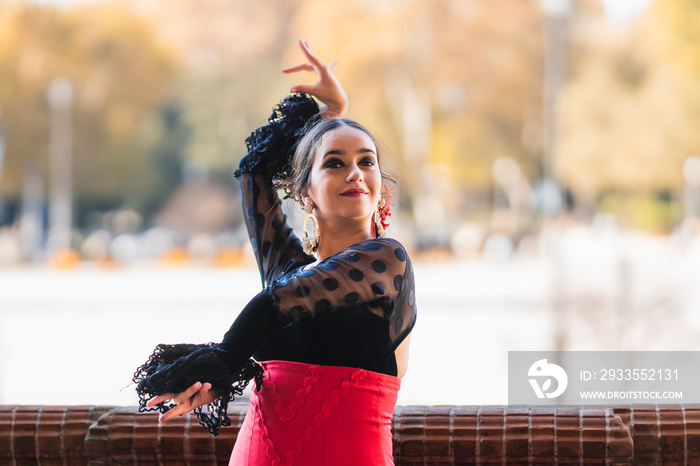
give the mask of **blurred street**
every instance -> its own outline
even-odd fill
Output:
[[[580,229],[561,235],[559,252],[551,258],[514,258],[508,261],[424,262],[415,263],[419,317],[412,339],[410,368],[402,383],[398,404],[505,404],[507,400],[507,352],[515,350],[700,350],[700,243],[678,245],[666,238],[637,234],[604,233]],[[237,314],[260,285],[255,269],[171,268],[149,265],[110,270],[84,265],[68,272],[39,267],[23,267],[0,269],[0,404],[78,404],[135,405],[134,387],[127,387],[134,369],[145,360],[157,343],[218,341]]]

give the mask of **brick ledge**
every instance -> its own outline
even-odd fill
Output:
[[[512,406],[400,406],[395,409],[393,425],[395,461],[397,465],[430,464],[621,464],[700,464],[700,405],[623,405],[617,406],[576,406],[544,407]],[[248,406],[235,405],[228,410],[233,424],[215,439],[198,425],[196,418],[187,415],[163,425],[158,424],[156,413],[139,414],[134,407],[83,406],[0,406],[0,465],[66,464],[75,465],[142,464],[225,465]]]

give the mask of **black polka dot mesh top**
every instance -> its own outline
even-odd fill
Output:
[[[372,239],[354,245],[312,266],[316,259],[304,253],[300,241],[288,225],[272,180],[277,177],[289,175],[289,158],[295,144],[304,133],[307,122],[317,117],[320,108],[309,96],[294,94],[276,107],[266,126],[256,129],[246,141],[249,153],[242,159],[236,174],[240,181],[245,220],[261,275],[263,289],[246,305],[218,344],[159,344],[146,362],[137,369],[133,377],[141,411],[159,410],[164,413],[174,406],[168,400],[148,408],[147,400],[165,393],[181,393],[197,382],[210,383],[218,398],[210,405],[193,410],[201,424],[214,435],[218,435],[221,426],[230,425],[226,407],[254,379],[258,390],[262,382],[262,369],[256,361],[279,360],[325,365],[355,367],[396,376],[397,368],[394,351],[412,330],[416,319],[413,269],[409,258],[401,244],[391,239]]]
[[[356,244],[312,266],[315,258],[304,253],[300,241],[287,224],[277,192],[270,181],[287,170],[291,149],[303,132],[305,124],[318,113],[318,107],[311,97],[292,95],[278,106],[266,126],[255,131],[247,141],[249,151],[236,174],[240,178],[243,208],[252,247],[257,259],[264,287],[270,289],[282,328],[254,354],[257,360],[288,360],[307,363],[359,367],[396,376],[395,349],[410,332],[416,319],[413,271],[410,259],[401,243],[389,238],[373,239]]]

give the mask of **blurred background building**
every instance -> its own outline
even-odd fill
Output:
[[[302,62],[295,40],[303,36],[322,60],[340,59],[336,72],[351,100],[349,116],[367,125],[385,145],[385,165],[400,177],[389,233],[410,248],[416,265],[420,316],[400,403],[505,404],[507,350],[697,350],[700,330],[700,170],[700,8],[694,0],[362,0],[329,2],[321,0],[114,0],[29,2],[0,0],[0,403],[134,404],[133,390],[118,391],[159,341],[217,341],[258,285],[232,174],[245,151],[244,140],[294,84],[314,78],[283,75],[279,69]],[[298,223],[299,210],[287,205],[291,218]],[[47,383],[68,389],[46,391]]]

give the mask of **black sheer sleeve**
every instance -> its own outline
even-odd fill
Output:
[[[173,345],[159,344],[146,363],[138,368],[133,377],[133,381],[137,386],[136,391],[139,398],[139,412],[158,411],[165,413],[176,405],[171,402],[162,402],[152,407],[146,407],[147,402],[154,397],[169,393],[179,393],[184,391],[196,382],[210,383],[217,396],[216,400],[209,405],[196,408],[194,412],[202,426],[216,437],[221,427],[230,425],[230,420],[227,414],[228,403],[241,396],[246,386],[254,379],[258,388],[262,385],[262,371],[259,365],[252,360],[247,361],[235,371],[231,371],[215,344],[177,344]]]
[[[264,288],[277,277],[302,264],[313,262],[313,258],[303,253],[299,240],[287,223],[286,217],[282,212],[280,199],[273,185],[273,178],[288,176],[290,169],[289,159],[298,140],[303,136],[307,122],[317,117],[319,110],[318,106],[312,98],[297,93],[289,96],[275,108],[266,125],[254,131],[246,141],[248,153],[241,161],[238,169],[235,174],[240,181],[242,203],[251,245],[256,257]]]
[[[240,394],[253,378],[260,385],[262,372],[260,366],[249,358],[260,345],[281,325],[267,286],[275,278],[301,264],[313,262],[314,258],[304,254],[299,240],[292,232],[281,209],[281,202],[273,187],[272,180],[289,174],[289,158],[296,143],[304,133],[305,125],[319,113],[319,107],[311,97],[293,93],[275,108],[266,125],[254,131],[246,141],[248,153],[242,160],[235,174],[240,180],[244,212],[251,243],[260,269],[264,290],[246,306],[229,330],[220,344],[201,344],[159,345],[145,364],[138,368],[133,378],[140,399],[139,406],[140,411],[167,411],[173,407],[172,403],[161,403],[151,408],[145,405],[151,398],[167,393],[181,393],[197,381],[210,383],[219,398],[207,408],[208,414],[201,407],[195,410],[201,424],[216,436],[221,426],[231,424],[226,413],[227,404]]]
[[[151,398],[168,393],[181,393],[196,382],[211,383],[217,398],[212,404],[207,406],[207,414],[201,407],[194,410],[202,425],[214,435],[218,435],[221,426],[231,425],[226,412],[228,404],[236,397],[240,395],[251,380],[255,378],[258,389],[261,383],[262,371],[259,365],[249,358],[259,346],[281,326],[269,289],[265,289],[252,299],[241,312],[225,335],[222,342],[217,345],[212,344],[194,345],[187,344],[169,345],[159,345],[146,363],[138,368],[133,378],[140,401],[139,411],[149,411],[158,410],[164,413],[175,407],[172,403],[162,402],[150,408],[145,405]]]
[[[366,304],[377,314],[390,320],[391,351],[395,350],[412,329],[416,319],[416,308],[413,269],[410,259],[402,245],[394,239],[382,238],[358,243],[306,270],[300,268],[274,282],[271,288],[280,319],[283,323],[290,323],[335,309]]]

